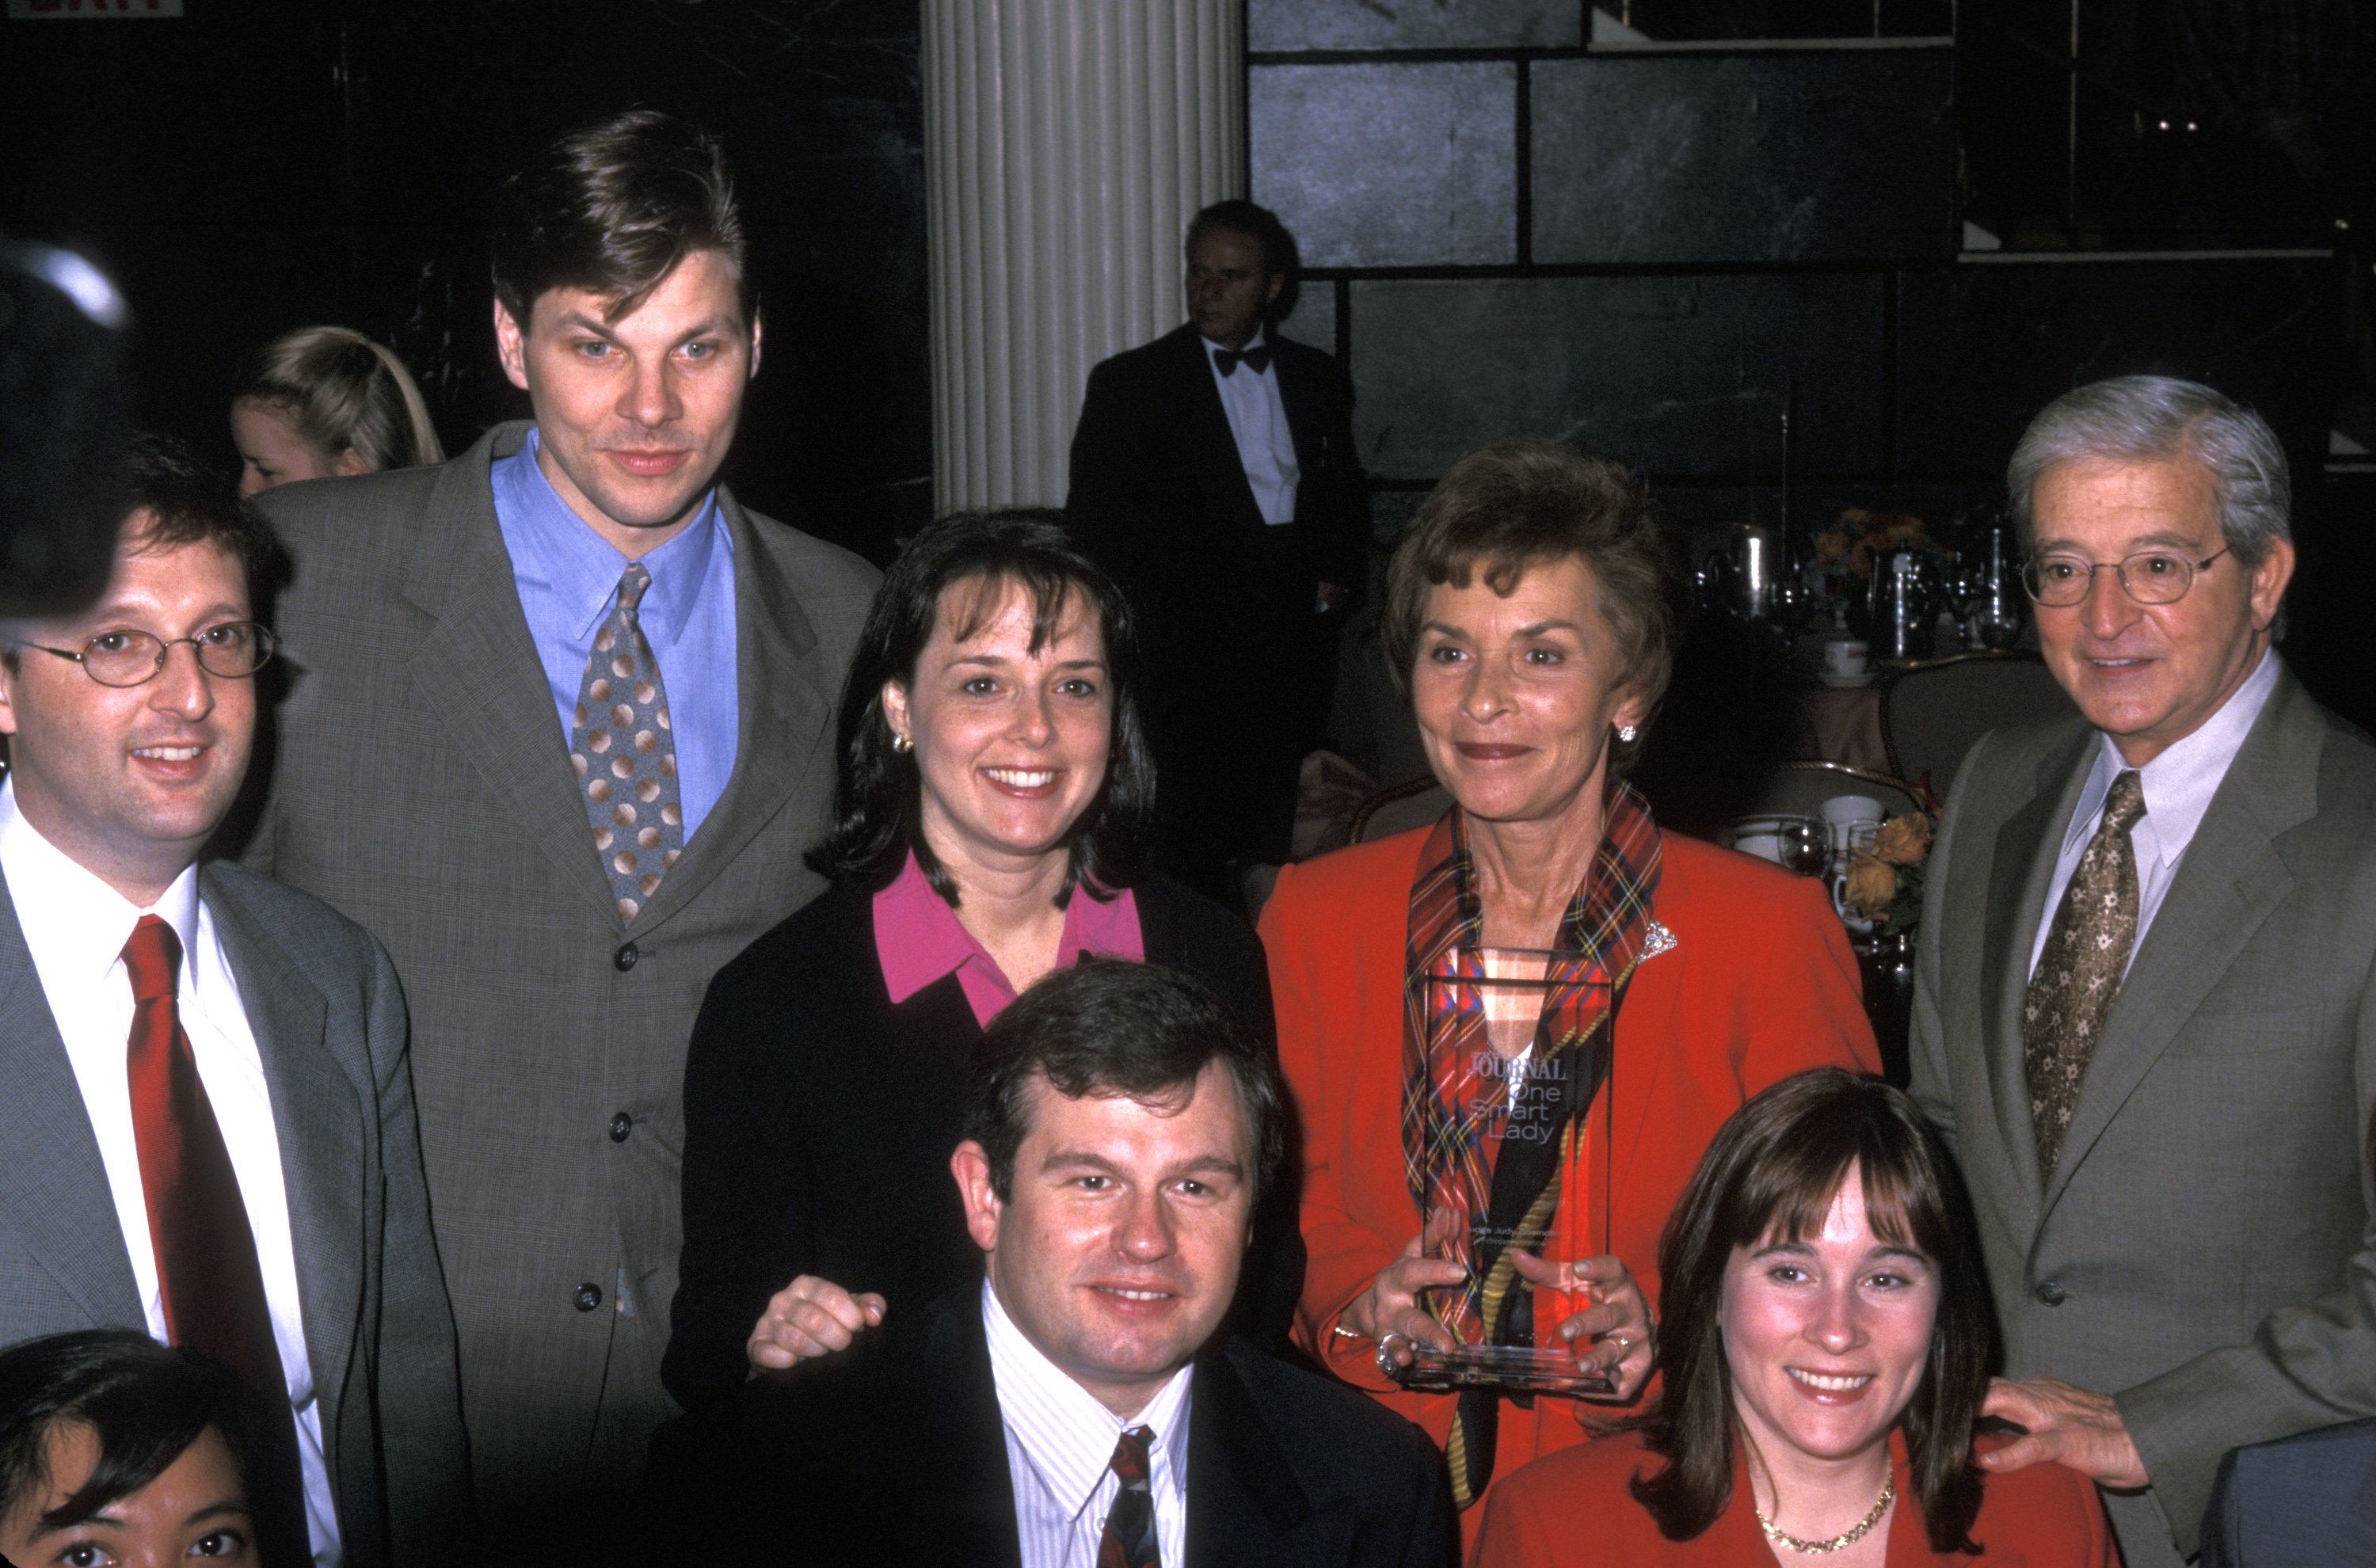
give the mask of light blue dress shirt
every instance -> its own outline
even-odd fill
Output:
[[[738,751],[739,699],[733,544],[713,488],[688,528],[641,559],[651,578],[638,614],[665,687],[675,741],[684,837],[689,842],[727,786]],[[537,462],[538,434],[533,429],[518,452],[491,467],[493,499],[523,611],[550,685],[564,754],[572,733],[574,711],[595,635],[614,606],[619,580],[630,561],[585,524],[552,487]]]

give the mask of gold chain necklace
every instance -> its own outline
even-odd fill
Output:
[[[1766,1538],[1795,1552],[1805,1554],[1827,1554],[1846,1549],[1862,1539],[1884,1516],[1895,1498],[1894,1475],[1885,1480],[1883,1489],[1871,1509],[1862,1520],[1844,1533],[1821,1540],[1808,1540],[1787,1534],[1776,1527],[1762,1510],[1753,1510],[1758,1523]]]

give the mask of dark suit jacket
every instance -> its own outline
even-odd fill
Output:
[[[2363,1420],[2232,1451],[2221,1462],[2202,1531],[2202,1568],[2287,1568],[2299,1564],[2376,1564],[2376,1420]]]
[[[280,1151],[305,1336],[345,1558],[351,1568],[389,1568],[467,1559],[469,1485],[453,1323],[430,1229],[406,1047],[405,1006],[386,956],[364,932],[310,897],[228,865],[201,872],[200,897],[213,915],[260,1053]],[[26,943],[15,901],[0,885],[0,1344],[89,1327],[147,1326],[96,1135]]]
[[[2227,1449],[2376,1412],[2376,1226],[2370,1218],[2367,1135],[2376,1101],[2376,748],[2283,674],[2218,789],[2135,956],[2085,1075],[2056,1170],[2038,1170],[2021,1039],[2022,999],[2056,855],[2099,737],[2081,718],[1988,736],[1962,766],[1929,865],[1912,1030],[1912,1092],[1954,1147],[1973,1198],[2011,1376],[2053,1376],[2113,1395],[2154,1485],[2146,1494],[2107,1498],[2129,1568],[2172,1564],[2193,1550],[2216,1467]]]
[[[817,1274],[853,1291],[881,1292],[894,1313],[916,1310],[981,1274],[981,1254],[968,1232],[948,1158],[960,1138],[966,1065],[981,1031],[954,974],[892,1005],[873,937],[871,897],[840,882],[719,972],[695,1027],[687,1063],[683,1250],[664,1373],[671,1392],[689,1409],[717,1403],[746,1381],[745,1342],[770,1296],[802,1274]],[[1167,878],[1148,877],[1134,890],[1147,957],[1202,980],[1268,1039],[1274,1032],[1267,974],[1260,944],[1243,922]],[[1300,1280],[1301,1250],[1291,1200],[1266,1206],[1248,1280],[1260,1296],[1248,1308],[1282,1342]]]
[[[292,679],[251,863],[329,902],[384,943],[406,991],[430,1195],[460,1338],[464,1399],[481,1502],[497,1528],[590,1518],[617,1496],[671,1405],[659,1381],[680,1241],[678,1183],[684,1051],[700,1000],[714,971],[823,886],[802,857],[826,826],[834,778],[832,723],[851,647],[878,575],[856,557],[720,500],[733,548],[740,687],[736,761],[725,791],[636,921],[624,925],[600,865],[493,507],[490,463],[519,448],[528,427],[513,422],[443,466],[279,488],[260,498],[295,558],[278,619]]]
[[[699,1561],[1010,1568],[1020,1561],[1010,1472],[976,1282],[863,1340],[850,1353],[750,1383],[730,1414],[665,1432],[657,1473],[676,1489],[667,1506],[682,1543],[716,1526],[722,1554]],[[1186,1568],[1450,1567],[1457,1552],[1457,1532],[1439,1454],[1415,1427],[1331,1381],[1238,1346],[1209,1348],[1196,1361],[1190,1418]]]
[[[1166,865],[1218,897],[1235,891],[1222,862],[1287,858],[1298,764],[1323,737],[1335,678],[1336,615],[1315,615],[1316,585],[1326,581],[1352,593],[1365,584],[1370,507],[1351,434],[1351,384],[1334,357],[1266,332],[1301,470],[1293,523],[1265,526],[1247,478],[1201,338],[1186,325],[1153,342],[1106,360],[1092,371],[1072,447],[1067,523],[1082,544],[1120,579],[1142,622],[1150,738],[1161,770],[1162,848]]]
[[[1309,619],[1316,583],[1326,581],[1355,591],[1364,583],[1370,505],[1352,436],[1350,382],[1335,357],[1265,331],[1301,474],[1293,524],[1265,526],[1248,481],[1201,338],[1184,325],[1157,340],[1103,361],[1091,372],[1072,449],[1067,520],[1088,548],[1119,574],[1158,646],[1176,637],[1265,629],[1277,615]]]

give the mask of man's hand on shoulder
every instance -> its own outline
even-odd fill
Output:
[[[2058,1462],[2114,1491],[2142,1491],[2151,1483],[2113,1398],[2052,1379],[2010,1380],[1993,1379],[1981,1413],[2014,1423],[2026,1431],[2024,1436],[1979,1457],[1980,1467],[1992,1473],[2010,1473],[2041,1462]]]

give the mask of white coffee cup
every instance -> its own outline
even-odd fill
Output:
[[[1843,854],[1851,848],[1868,846],[1885,815],[1885,807],[1880,800],[1861,795],[1843,795],[1825,800],[1821,808],[1821,814],[1828,828],[1835,854]]]
[[[1835,641],[1824,645],[1824,668],[1827,673],[1840,677],[1852,677],[1865,673],[1868,669],[1869,644],[1861,641]]]

